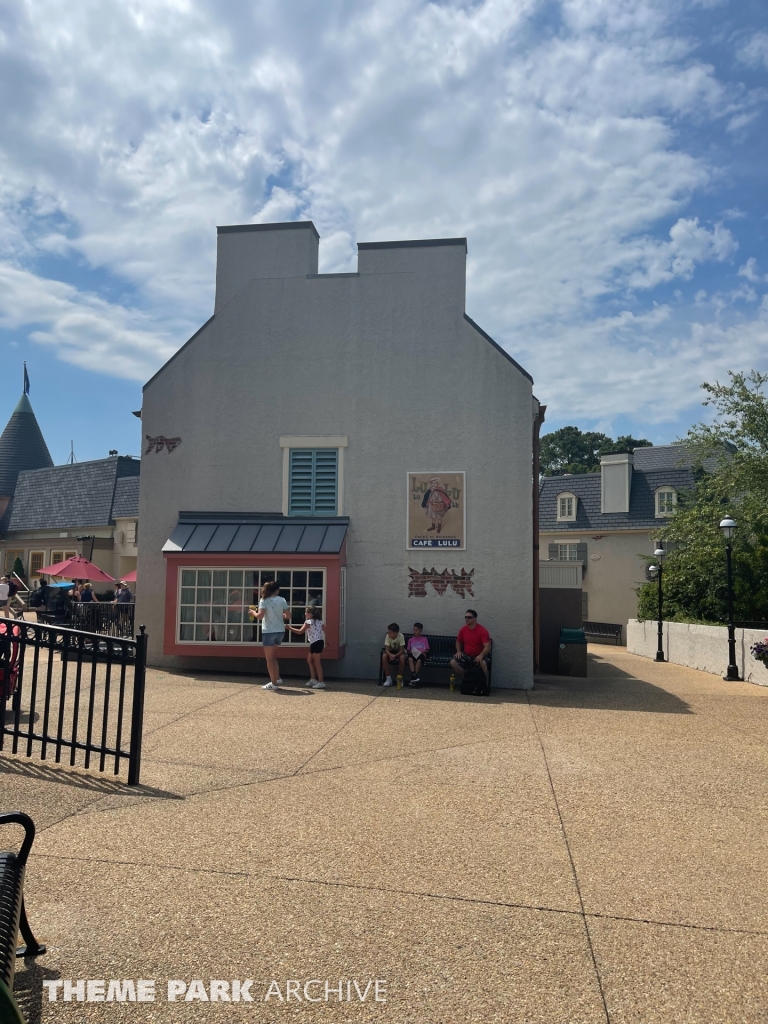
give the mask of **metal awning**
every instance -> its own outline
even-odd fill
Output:
[[[207,513],[181,512],[178,523],[163,547],[163,553],[245,553],[338,554],[344,542],[349,522],[349,517],[307,517],[274,515],[253,513]]]

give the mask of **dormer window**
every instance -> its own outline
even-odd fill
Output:
[[[674,513],[677,499],[676,491],[668,485],[657,489],[655,493],[656,505],[655,517],[669,517]]]
[[[569,492],[562,492],[557,497],[557,522],[575,522],[576,516],[577,499],[575,495]]]

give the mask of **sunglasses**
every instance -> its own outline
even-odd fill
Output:
[[[466,615],[465,615],[465,620],[471,620],[477,617],[476,616]]]

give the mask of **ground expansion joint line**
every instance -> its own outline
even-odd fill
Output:
[[[143,738],[154,735],[186,718],[199,712],[203,712],[225,701],[242,695],[240,691],[235,692],[237,693],[227,694],[197,708],[188,710],[180,714],[168,722],[163,723],[152,729],[144,730],[142,734]],[[153,712],[156,714],[161,714],[164,712]]]
[[[297,775],[317,756],[342,732],[361,714],[366,710],[377,700],[383,695],[381,694],[375,694],[370,700],[345,722],[314,752],[292,773],[293,777]]]
[[[571,869],[580,907],[580,915],[583,921],[588,946],[602,1003],[607,1024],[611,1024],[611,1020],[590,931],[578,876],[565,825],[553,781],[542,737],[539,730],[531,701],[526,690],[526,696],[547,774],[550,789],[557,813]]]
[[[187,864],[161,864],[156,861],[148,862],[100,857],[72,856],[44,853],[32,854],[41,860],[72,861],[80,863],[106,864],[129,867],[181,872],[191,874],[217,875],[250,879],[256,879],[384,893],[414,898],[471,904],[542,913],[557,914],[571,917],[600,919],[653,926],[762,937],[768,936],[768,931],[701,925],[581,911],[559,907],[445,893],[402,889],[389,886],[367,884],[336,879],[330,879],[208,867],[191,867]]]

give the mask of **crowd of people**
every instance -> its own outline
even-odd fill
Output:
[[[35,582],[31,590],[25,592],[22,599],[22,590],[9,572],[0,579],[0,616],[9,617],[15,615],[21,618],[27,609],[40,613],[45,612],[61,619],[67,617],[73,602],[84,604],[98,603],[100,599],[94,591],[92,582],[85,580],[75,580],[68,586],[50,586],[43,576]],[[127,583],[120,581],[115,586],[114,596],[106,598],[107,603],[120,604],[134,604],[134,596]]]

